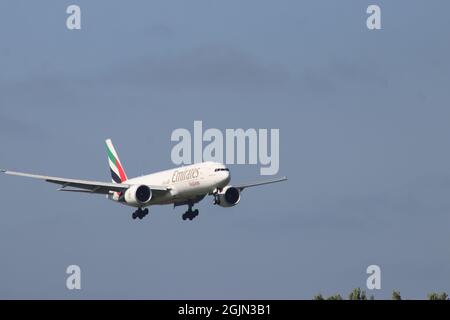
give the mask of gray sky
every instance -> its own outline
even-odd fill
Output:
[[[112,138],[129,177],[172,167],[170,133],[177,128],[193,129],[193,120],[202,120],[205,128],[281,128],[280,174],[290,177],[287,183],[246,190],[239,206],[228,209],[212,206],[210,197],[199,204],[200,216],[193,222],[181,221],[184,208],[154,207],[142,222],[130,219],[132,209],[106,201],[103,197],[57,193],[53,184],[7,176],[0,176],[0,298],[141,298],[212,299],[221,298],[308,299],[317,293],[346,295],[354,287],[365,287],[367,265],[376,264],[382,268],[382,290],[369,293],[387,299],[395,287],[408,298],[424,298],[429,291],[450,291],[450,160],[449,137],[450,26],[449,1],[134,1],[4,1],[0,3],[0,167],[44,174],[109,181],[110,177],[103,139]],[[82,31],[68,31],[65,26],[66,7],[74,2],[82,8]],[[82,291],[75,292],[65,289],[66,266],[78,263],[82,271]],[[383,31],[366,30],[366,7],[374,2],[381,6]],[[231,166],[234,183],[258,179],[259,166]]]

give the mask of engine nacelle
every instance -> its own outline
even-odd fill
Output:
[[[125,202],[130,205],[138,207],[145,205],[149,203],[152,197],[152,193],[151,188],[145,185],[134,185],[125,191],[124,198]]]
[[[239,189],[231,186],[226,186],[226,187],[222,189],[222,191],[218,193],[218,204],[222,207],[230,207],[234,206],[238,204],[240,200],[240,193]]]

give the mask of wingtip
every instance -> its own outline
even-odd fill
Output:
[[[2,173],[6,173],[8,171],[4,169],[0,169],[1,174]]]

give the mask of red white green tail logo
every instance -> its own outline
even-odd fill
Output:
[[[106,141],[109,165],[111,173],[113,183],[117,183],[119,184],[127,180],[127,177],[125,172],[122,166],[117,153],[110,139],[106,140]]]

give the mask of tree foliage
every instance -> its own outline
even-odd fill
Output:
[[[368,298],[365,291],[360,288],[354,288],[348,296],[348,300],[375,300],[373,294]],[[444,292],[440,293],[432,292],[427,295],[428,300],[450,300],[448,294]],[[344,300],[340,294],[336,294],[328,297],[325,297],[320,293],[314,296],[313,300]],[[399,290],[393,290],[391,298],[393,300],[403,300]]]
[[[448,294],[444,292],[440,293],[437,293],[433,292],[428,294],[428,300],[449,300],[448,298]]]
[[[325,300],[322,294],[318,293],[320,294],[315,295],[313,298],[313,300]]]
[[[367,298],[365,290],[361,290],[361,288],[355,288],[349,295],[348,300],[367,300]]]
[[[327,300],[343,300],[342,296],[339,294],[335,294],[337,295],[333,295],[327,298]]]
[[[392,300],[402,300],[402,298],[400,292],[397,290],[393,290],[392,295]]]

